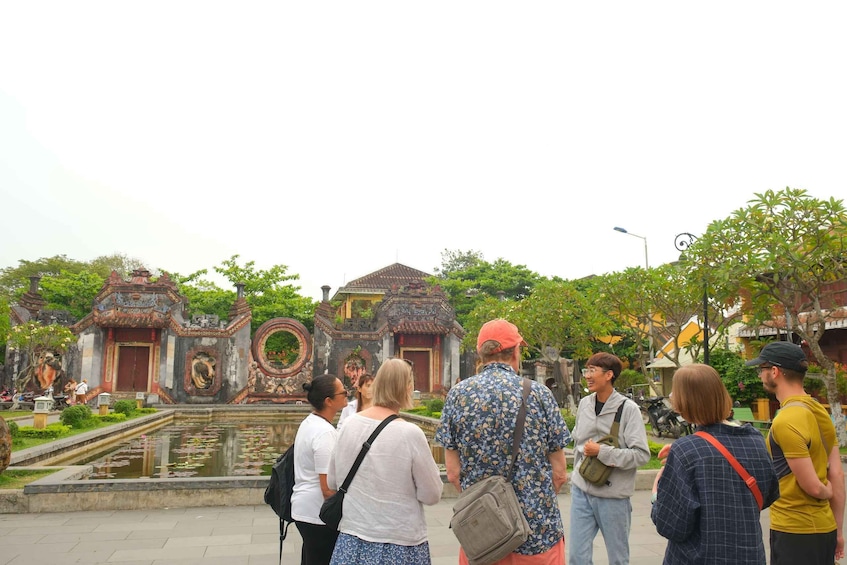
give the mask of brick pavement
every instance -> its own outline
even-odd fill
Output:
[[[60,565],[68,563],[146,565],[276,565],[278,554],[278,521],[268,506],[252,506],[149,510],[0,515],[0,565]],[[633,501],[633,525],[631,535],[631,565],[660,564],[666,543],[656,532],[649,517],[649,491],[636,491]],[[458,544],[448,527],[453,499],[446,499],[426,510],[433,565],[453,565],[457,564]],[[297,530],[292,525],[285,543],[283,563],[299,563],[300,539]],[[595,541],[594,564],[605,565],[607,561],[602,539],[599,535]],[[559,500],[568,533],[569,494],[561,494]],[[768,526],[768,512],[764,511],[761,520],[766,535]]]

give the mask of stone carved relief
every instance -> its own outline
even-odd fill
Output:
[[[212,347],[202,346],[191,349],[186,355],[184,385],[186,393],[193,396],[210,396],[216,394],[222,387],[222,378],[217,368],[219,353]]]

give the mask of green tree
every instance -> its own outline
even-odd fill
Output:
[[[835,363],[823,354],[819,343],[826,331],[826,324],[839,312],[836,294],[840,285],[847,281],[847,213],[840,199],[823,200],[812,197],[806,190],[786,188],[780,191],[769,190],[754,197],[746,207],[735,211],[728,218],[710,223],[706,233],[690,247],[691,260],[697,264],[700,278],[709,282],[710,288],[726,297],[746,296],[745,311],[750,317],[749,324],[755,326],[762,323],[775,325],[805,341],[814,356],[826,372],[825,385],[841,446],[847,445],[847,433],[837,388]]]
[[[752,407],[753,401],[766,396],[762,383],[755,368],[745,366],[743,357],[739,353],[723,348],[718,348],[710,351],[710,364],[718,373],[727,390],[734,401],[745,407]]]
[[[442,254],[443,266],[435,269],[438,275],[428,279],[429,284],[438,285],[447,293],[451,306],[455,309],[457,319],[464,328],[469,321],[469,314],[488,297],[497,298],[501,292],[503,298],[509,300],[521,300],[528,297],[534,286],[544,278],[521,265],[514,265],[503,259],[498,259],[492,263],[485,261],[481,253],[472,251],[462,252],[445,250]]]
[[[67,310],[73,316],[79,320],[91,312],[92,302],[102,288],[105,281],[104,277],[84,269],[77,272],[71,272],[63,270],[57,275],[44,276],[40,282],[42,296],[47,302],[45,309]]]
[[[188,275],[182,275],[178,273],[169,273],[169,277],[177,286],[178,292],[188,300],[187,316],[200,315],[216,315],[223,319],[227,319],[229,310],[236,298],[235,290],[228,291],[221,288],[213,282],[201,277],[209,272],[206,268]]]
[[[233,255],[230,259],[223,261],[221,266],[213,268],[235,286],[238,283],[244,283],[245,297],[252,310],[252,330],[255,331],[261,324],[275,317],[286,317],[296,319],[302,323],[311,331],[314,324],[313,319],[316,303],[309,298],[299,295],[300,288],[286,283],[300,279],[298,274],[286,275],[288,267],[284,265],[275,265],[266,270],[256,269],[254,261],[248,261],[242,266],[238,264],[239,255]]]

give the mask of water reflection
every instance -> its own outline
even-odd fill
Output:
[[[279,456],[294,440],[300,421],[261,421],[255,422],[232,420],[218,422],[178,420],[161,428],[117,444],[72,462],[71,464],[90,464],[95,468],[87,479],[114,479],[243,476],[270,475],[271,466]],[[444,449],[430,440],[430,447],[434,460],[440,465],[444,464]]]
[[[204,422],[178,421],[159,429],[122,442],[104,451],[89,455],[73,464],[92,464],[95,470],[88,479],[162,478],[185,477],[250,476],[269,475],[271,466],[278,456],[293,442],[299,423],[256,423],[232,421],[222,422]]]

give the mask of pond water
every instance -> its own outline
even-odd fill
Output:
[[[247,476],[270,475],[272,465],[280,454],[294,441],[300,419],[280,422],[275,420],[228,420],[208,421],[177,420],[160,428],[121,442],[71,462],[76,465],[89,464],[95,468],[86,479],[125,479],[148,478]],[[433,456],[438,464],[443,464],[443,447],[431,445]]]

